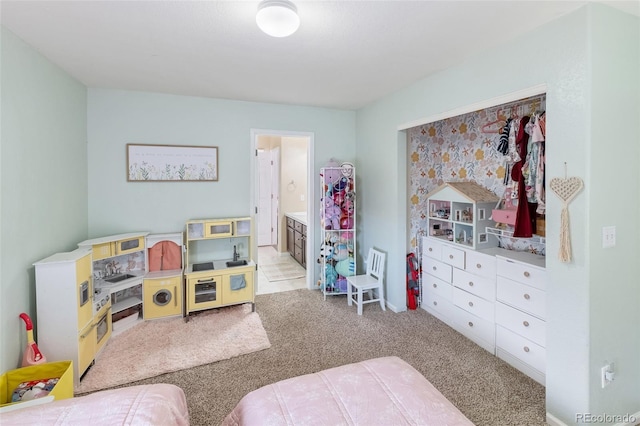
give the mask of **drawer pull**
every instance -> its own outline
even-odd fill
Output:
[[[524,298],[527,300],[531,299],[530,298],[530,295],[528,294],[524,294]]]
[[[433,305],[436,306],[438,305],[438,302],[437,301],[433,301]]]
[[[433,250],[430,246],[428,249],[429,252],[432,252]]]
[[[473,307],[473,302],[469,301],[471,302],[468,302],[468,305],[471,307]]]
[[[437,288],[437,284],[435,283],[434,282],[432,286],[434,287],[432,288]]]
[[[449,256],[450,259],[453,259],[454,257],[451,253]]]
[[[529,276],[530,278],[530,273],[527,271],[525,271],[524,274],[524,276],[528,278]]]
[[[482,266],[479,262],[477,265],[476,263],[476,268],[481,269]]]
[[[530,350],[528,346],[526,346],[522,349],[524,349],[524,351],[528,353],[529,351],[530,353]]]
[[[468,285],[472,287],[474,284],[471,280],[468,284]]]
[[[523,324],[526,328],[527,327],[529,326],[529,322],[525,320],[524,322],[523,320]]]
[[[468,324],[471,328],[472,327],[474,326],[473,322],[469,321]]]
[[[437,270],[436,266],[433,266],[432,268],[435,272]]]

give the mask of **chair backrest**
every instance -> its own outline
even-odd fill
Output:
[[[376,277],[379,281],[383,282],[384,274],[385,254],[373,248],[370,248],[368,254],[367,263],[366,274]]]

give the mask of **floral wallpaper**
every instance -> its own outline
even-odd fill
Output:
[[[415,127],[408,130],[409,218],[410,250],[415,251],[420,238],[426,235],[428,211],[426,195],[445,182],[458,181],[474,181],[502,197],[505,188],[504,181],[506,171],[504,157],[496,150],[502,127],[508,117],[529,115],[544,109],[546,96],[536,96],[512,103],[493,107]]]

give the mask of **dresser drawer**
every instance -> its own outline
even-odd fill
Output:
[[[432,239],[424,237],[422,244],[422,252],[423,256],[425,256],[439,260],[441,260],[442,244]]]
[[[443,280],[428,274],[423,274],[423,284],[422,282],[423,292],[437,295],[449,301],[452,301],[453,295],[453,286],[449,283]]]
[[[501,326],[526,338],[543,347],[546,347],[546,322],[521,311],[499,302],[495,306],[495,318],[496,324]]]
[[[457,268],[464,269],[465,265],[465,251],[460,249],[455,248],[448,245],[442,245],[442,261]]]
[[[497,261],[497,275],[505,277],[521,283],[526,284],[544,291],[546,287],[546,283],[547,279],[546,270],[526,263],[518,262],[503,258],[499,258]]]
[[[450,323],[452,319],[454,306],[451,300],[448,300],[438,295],[432,293],[426,292],[423,297],[422,306],[425,310],[430,311],[435,311],[442,317],[444,322]]]
[[[495,280],[497,266],[497,262],[495,256],[484,254],[471,250],[466,250],[465,269],[466,271],[479,276]]]
[[[496,346],[512,355],[540,372],[546,372],[546,349],[515,333],[500,326],[496,326]]]
[[[494,351],[492,347],[495,345],[495,326],[494,322],[483,319],[472,314],[464,310],[454,306],[454,319],[455,329],[488,350],[493,353]]]
[[[453,293],[453,301],[454,305],[483,319],[493,322],[495,317],[494,312],[494,303],[481,298],[458,288],[454,286]]]
[[[452,279],[452,266],[431,258],[423,258],[423,264],[422,266],[423,272],[431,275],[450,283]]]
[[[453,269],[453,277],[452,281],[455,286],[488,300],[494,300],[496,293],[495,276],[491,279],[480,277],[458,269]]]
[[[498,276],[497,279],[497,300],[500,301],[538,317],[544,320],[546,309],[546,296],[544,291]]]

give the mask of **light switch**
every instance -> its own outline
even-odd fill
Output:
[[[602,228],[602,247],[605,248],[614,247],[616,244],[616,226],[607,226]]]

